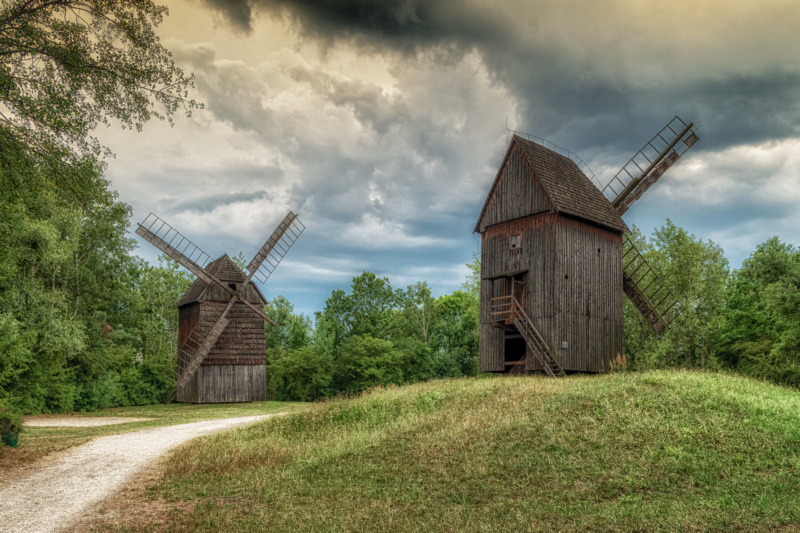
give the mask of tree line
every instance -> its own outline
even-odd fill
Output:
[[[90,133],[99,125],[115,121],[124,127],[140,129],[145,122],[202,107],[188,96],[194,79],[177,67],[153,30],[168,12],[151,1],[3,0],[0,6],[0,205],[0,411],[53,412],[161,402],[174,383],[177,318],[175,303],[192,282],[190,276],[167,258],[152,266],[134,255],[134,242],[127,237],[131,209],[117,199],[103,176],[107,152]],[[336,289],[313,318],[295,314],[291,302],[278,296],[265,309],[279,324],[266,330],[269,391],[271,399],[304,400],[357,392],[373,385],[405,383],[445,376],[473,375],[477,373],[479,262],[470,262],[470,274],[461,290],[434,299],[425,281],[400,289],[369,271],[355,277],[347,291]],[[726,369],[796,387],[800,385],[800,250],[774,237],[759,245],[738,270],[731,271],[721,247],[710,241],[701,241],[668,221],[648,239],[634,227],[632,238],[678,299],[680,313],[665,334],[655,334],[632,305],[624,304],[625,350],[622,366],[632,370],[660,367]]]
[[[6,191],[0,203],[0,400],[24,412],[54,412],[162,402],[174,386],[178,319],[176,303],[192,282],[192,276],[166,257],[153,266],[134,255],[135,242],[127,237],[131,208],[118,200],[98,170],[88,167],[84,183],[92,183],[81,203],[49,186],[45,171],[32,166],[26,178],[37,190],[35,194]],[[295,313],[291,302],[281,295],[268,302],[265,311],[278,325],[265,325],[269,398],[277,400],[311,400],[342,394],[353,394],[375,385],[401,384],[435,378],[476,375],[479,334],[480,263],[474,257],[461,290],[435,298],[424,280],[401,289],[392,287],[388,279],[366,271],[353,278],[349,289],[334,289],[314,318]],[[665,333],[657,334],[627,299],[624,307],[625,367],[629,370],[660,368],[725,369],[795,387],[800,387],[800,250],[773,237],[757,247],[738,270],[731,270],[720,245],[698,239],[668,220],[648,239],[635,227],[631,238],[677,298],[678,315]]]

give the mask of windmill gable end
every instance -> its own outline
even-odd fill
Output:
[[[608,201],[572,160],[538,144],[515,135],[489,192],[473,232],[483,233],[488,226],[546,211],[551,211],[583,220],[622,233],[628,228]]]
[[[543,212],[548,212],[552,210],[553,206],[545,191],[534,175],[518,146],[513,143],[499,171],[488,195],[480,218],[476,227],[476,231],[483,232],[490,226]]]
[[[193,283],[185,294],[181,297],[176,306],[180,308],[193,303],[209,300],[226,302],[230,299],[230,295],[215,284],[209,284],[198,277]],[[207,271],[222,281],[228,283],[241,283],[246,280],[246,276],[226,254],[207,265]],[[262,306],[266,305],[266,299],[254,283],[250,283],[245,291],[244,296],[248,302]]]

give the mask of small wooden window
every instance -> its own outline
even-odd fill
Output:
[[[237,289],[237,284],[235,283],[228,283],[228,287],[235,292]]]
[[[511,243],[510,247],[512,250],[521,249],[522,243],[521,238],[521,234],[516,234],[518,235],[512,235],[511,238]]]

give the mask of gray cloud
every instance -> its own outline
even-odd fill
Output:
[[[247,32],[252,31],[252,20],[253,14],[250,0],[200,0],[201,3],[220,16],[235,29],[240,31]]]
[[[668,217],[697,235],[730,245],[735,265],[762,237],[762,231],[800,226],[792,208],[800,199],[789,181],[800,165],[791,159],[800,120],[797,98],[800,74],[793,52],[799,43],[791,22],[800,10],[766,0],[755,9],[718,4],[695,10],[677,0],[667,5],[620,0],[607,2],[518,0],[491,3],[475,0],[336,0],[320,2],[285,0],[202,1],[239,34],[216,50],[213,44],[172,46],[176,59],[196,74],[200,99],[206,102],[205,127],[194,132],[199,143],[207,134],[223,142],[218,154],[210,140],[174,178],[181,186],[164,184],[159,200],[148,203],[175,217],[175,226],[196,232],[209,253],[253,253],[287,209],[300,210],[309,229],[270,282],[267,294],[284,293],[306,311],[320,308],[333,287],[345,287],[351,277],[366,269],[390,276],[397,285],[425,278],[442,293],[456,289],[463,279],[463,265],[480,246],[470,232],[508,140],[503,125],[533,133],[577,152],[599,176],[609,178],[675,114],[701,125],[701,141],[625,218],[648,232]],[[248,49],[249,64],[237,58],[231,42],[252,46],[269,17],[284,30],[290,25],[301,42],[271,43],[261,58]],[[209,169],[188,177],[197,162],[208,163]],[[189,182],[197,189],[189,196],[181,192]]]
[[[421,52],[443,63],[457,61],[472,50],[477,50],[495,81],[509,88],[520,105],[518,128],[551,139],[578,152],[618,147],[621,157],[630,145],[648,138],[676,113],[703,125],[703,135],[709,139],[697,148],[709,150],[736,144],[797,135],[800,130],[800,111],[796,96],[800,88],[800,70],[790,57],[776,52],[773,61],[753,62],[747,55],[754,48],[790,50],[800,44],[795,33],[771,32],[766,22],[800,15],[800,10],[769,2],[757,14],[742,10],[691,10],[687,4],[687,15],[678,17],[682,7],[675,4],[662,25],[672,30],[661,34],[646,20],[659,15],[654,5],[651,13],[637,13],[637,7],[620,0],[604,6],[572,1],[562,2],[556,10],[550,2],[536,1],[479,2],[447,0],[251,0],[252,13],[259,11],[291,21],[303,37],[327,47],[340,41],[365,52],[397,52],[413,62]],[[236,2],[231,4],[229,18],[239,20],[242,9]],[[694,27],[704,23],[712,35],[704,39]],[[385,132],[386,122],[376,119],[373,123],[379,133]],[[332,86],[332,95],[344,98],[344,88]],[[742,61],[729,61],[739,53]]]
[[[200,195],[191,197],[175,198],[166,197],[161,201],[170,207],[164,213],[180,213],[188,211],[193,211],[201,213],[208,213],[219,207],[237,203],[248,203],[260,199],[269,200],[272,198],[269,192],[263,190],[251,192],[242,192],[226,194],[222,194]]]

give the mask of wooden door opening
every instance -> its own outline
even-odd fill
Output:
[[[526,342],[523,336],[518,330],[512,321],[506,324],[504,336],[504,359],[507,371],[520,364],[524,365],[527,354],[527,347]],[[523,309],[527,311],[527,294],[526,285],[527,271],[504,277],[502,285],[505,289],[505,295],[513,297],[520,305]]]

